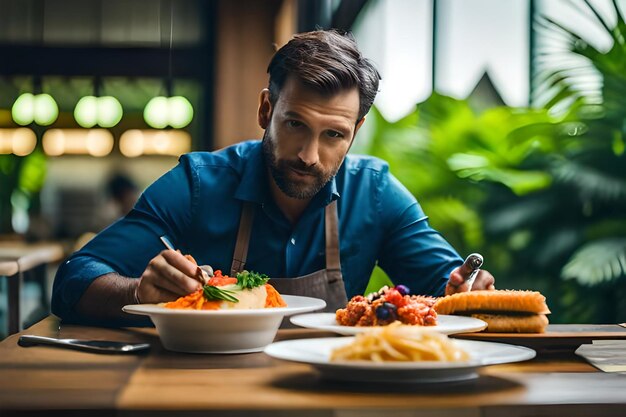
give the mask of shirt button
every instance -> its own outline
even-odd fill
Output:
[[[295,238],[292,238],[290,241],[292,245],[295,245]]]

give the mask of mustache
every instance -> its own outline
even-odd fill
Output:
[[[308,165],[300,160],[296,160],[292,161],[282,161],[282,165],[285,167],[291,168],[304,173],[312,175],[320,175],[321,171],[315,166]]]

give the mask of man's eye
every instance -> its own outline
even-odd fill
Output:
[[[288,126],[293,128],[297,128],[302,126],[303,124],[300,122],[296,120],[288,120],[287,123]]]
[[[344,135],[342,133],[335,131],[330,130],[328,131],[327,132],[327,136],[331,137],[332,138],[342,138]]]

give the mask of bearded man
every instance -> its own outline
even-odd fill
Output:
[[[179,164],[151,185],[142,195],[130,213],[103,231],[59,268],[53,288],[52,311],[65,321],[114,325],[146,324],[120,311],[125,304],[167,302],[197,290],[201,284],[195,277],[198,267],[181,253],[191,254],[198,263],[235,274],[245,268],[267,274],[279,292],[325,299],[329,312],[344,306],[350,297],[364,292],[376,263],[397,283],[409,287],[414,294],[437,295],[469,290],[460,271],[463,260],[438,232],[432,229],[416,198],[393,176],[384,160],[347,154],[377,94],[380,75],[371,62],[363,57],[351,35],[321,30],[297,35],[276,52],[268,67],[269,86],[259,93],[258,122],[265,132],[262,140],[243,142],[215,152],[195,152],[181,156]],[[494,277],[482,269],[471,289],[493,289]],[[181,252],[163,249],[163,235]]]

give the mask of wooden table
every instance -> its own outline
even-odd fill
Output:
[[[64,255],[63,245],[56,243],[38,243],[32,244],[19,241],[0,241],[0,278],[8,279],[8,333],[12,334],[21,330],[20,306],[21,288],[24,273],[37,267],[60,261]]]
[[[603,373],[573,355],[545,356],[523,363],[487,367],[482,370],[479,378],[470,382],[424,386],[407,385],[340,383],[321,380],[309,365],[277,361],[261,353],[237,355],[207,355],[175,353],[163,350],[154,329],[109,329],[66,325],[60,326],[56,318],[50,317],[21,333],[58,337],[110,339],[128,341],[148,341],[154,346],[147,354],[107,355],[45,347],[22,348],[17,345],[18,334],[0,342],[0,416],[46,415],[197,416],[320,416],[352,417],[361,416],[507,416],[624,416],[626,412],[626,375]],[[298,329],[279,331],[278,339],[325,336],[329,333]]]

